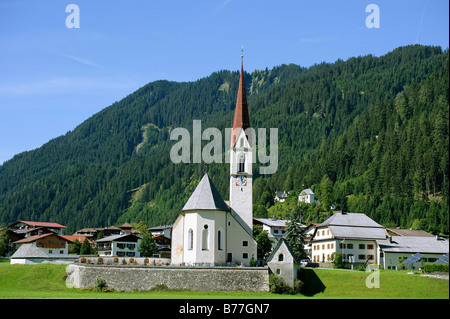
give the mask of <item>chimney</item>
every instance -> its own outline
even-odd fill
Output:
[[[392,236],[388,235],[388,242],[391,243],[392,243]]]

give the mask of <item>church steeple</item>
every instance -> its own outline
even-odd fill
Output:
[[[245,83],[243,67],[243,55],[241,55],[241,68],[240,75],[239,86],[236,104],[234,117],[232,134],[231,141],[231,146],[234,147],[237,138],[241,130],[239,129],[246,129],[250,127],[248,108],[247,104]]]

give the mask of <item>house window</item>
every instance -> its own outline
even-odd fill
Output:
[[[353,244],[347,244],[347,249],[353,249]]]
[[[367,247],[367,249],[374,249],[374,245],[372,244],[368,244]]]
[[[191,229],[189,229],[188,234],[188,250],[192,250],[193,248],[193,230]]]
[[[365,244],[359,244],[359,249],[365,249]]]
[[[245,247],[249,246],[248,245],[248,241],[243,241],[243,242],[242,246]]]
[[[284,259],[284,255],[283,254],[279,254],[278,259],[278,261],[283,261]]]
[[[243,255],[243,259],[248,259],[248,253],[243,253],[242,257]]]
[[[281,270],[280,269],[276,269],[276,271],[277,275],[281,274]]]
[[[359,254],[361,255],[358,255],[358,259],[363,260],[367,257],[363,254]]]
[[[60,254],[63,254],[65,252],[62,250],[60,250]]]

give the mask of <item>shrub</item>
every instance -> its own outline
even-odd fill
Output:
[[[101,257],[99,257],[97,261],[98,264],[103,264],[103,258]]]
[[[106,282],[102,279],[101,278],[97,278],[94,288],[95,291],[103,291],[106,287]]]
[[[86,258],[82,257],[84,258],[81,258],[80,262],[82,263],[86,263]]]
[[[170,289],[166,286],[168,285],[162,284],[158,284],[156,285],[149,290],[152,291],[166,291]]]
[[[257,260],[255,259],[253,255],[252,256],[249,262],[249,266],[252,267],[256,267],[257,265]]]
[[[302,281],[297,279],[294,283],[293,289],[295,293],[301,293],[302,288],[304,284]]]
[[[449,265],[447,264],[425,264],[424,266],[424,270],[426,273],[437,272],[449,272]]]
[[[285,281],[274,274],[269,275],[269,282],[270,292],[280,294],[295,294],[295,292],[293,288],[288,285]]]

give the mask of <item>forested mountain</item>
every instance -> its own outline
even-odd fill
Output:
[[[305,68],[294,65],[286,65],[245,75],[251,124],[254,128],[278,128],[279,138],[278,172],[274,175],[260,176],[255,164],[253,198],[257,214],[287,215],[288,206],[273,205],[270,196],[276,190],[285,190],[297,195],[303,185],[313,188],[322,205],[305,209],[304,221],[320,221],[330,214],[329,206],[334,202],[338,209],[365,213],[386,226],[413,227],[448,235],[448,115],[449,111],[448,50],[417,45],[399,48],[381,57],[366,56]],[[107,226],[124,222],[146,221],[150,225],[172,223],[203,174],[207,170],[222,196],[228,198],[229,164],[173,164],[168,154],[174,142],[169,139],[170,129],[184,127],[191,131],[193,119],[202,119],[202,128],[216,127],[223,131],[227,127],[231,127],[238,86],[238,72],[220,71],[198,81],[182,83],[163,81],[152,82],[93,116],[72,131],[50,141],[37,150],[19,154],[0,166],[0,222],[9,223],[19,219],[35,219],[58,222],[67,226],[67,234],[80,228]]]

